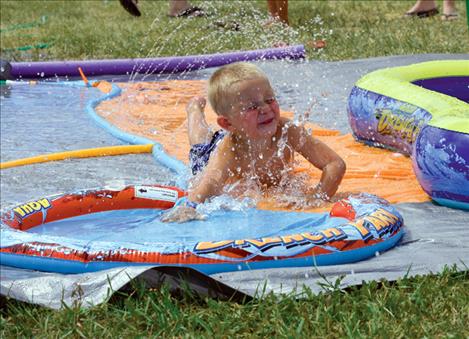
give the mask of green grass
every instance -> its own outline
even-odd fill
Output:
[[[1,44],[2,58],[19,60],[82,59],[148,57],[210,53],[245,49],[268,48],[281,41],[291,44],[306,44],[309,58],[328,60],[340,60],[390,55],[425,53],[468,53],[469,36],[466,20],[465,1],[456,2],[461,18],[452,22],[442,22],[439,16],[427,19],[404,19],[401,15],[411,7],[412,1],[291,1],[289,6],[291,27],[287,28],[277,25],[264,27],[267,14],[265,1],[193,1],[206,9],[210,15],[204,18],[176,19],[167,17],[168,1],[139,1],[143,16],[136,19],[123,10],[117,1],[98,0],[92,1],[9,1],[1,0]],[[326,40],[327,48],[316,50],[311,46],[314,40]],[[43,43],[51,44],[45,49],[14,50],[26,46],[36,46]],[[232,29],[238,23],[239,30]],[[41,25],[27,25],[41,22]],[[220,22],[226,27],[218,27]]]
[[[453,22],[442,22],[438,17],[421,20],[407,20],[400,17],[414,1],[290,1],[291,28],[286,29],[279,25],[264,28],[263,23],[267,17],[265,1],[238,1],[208,2],[192,1],[206,8],[211,16],[189,20],[167,18],[167,1],[140,0],[143,16],[137,19],[130,16],[114,1],[1,1],[1,57],[17,61],[36,60],[148,57],[196,54],[271,47],[280,41],[305,44],[309,59],[341,60],[379,56],[424,53],[468,53],[469,39],[464,1],[457,2],[460,19]],[[117,337],[154,336],[179,337],[208,336],[225,337],[229,336],[336,337],[445,337],[465,338],[469,336],[469,273],[447,270],[440,274],[401,280],[394,284],[372,282],[345,292],[335,291],[317,296],[310,294],[299,302],[292,296],[269,296],[242,305],[208,299],[180,298],[172,297],[167,290],[153,291],[137,288],[132,296],[123,296],[89,310],[67,309],[58,312],[11,300],[3,301],[0,314],[0,337],[36,336],[43,337]],[[320,39],[327,41],[327,47],[316,51],[311,42]],[[49,44],[48,48],[16,49],[25,46],[36,46],[43,43]],[[237,23],[240,30],[231,30]],[[220,28],[217,21],[226,26]]]
[[[316,296],[306,291],[305,299],[297,300],[291,296],[266,295],[264,299],[251,301],[244,304],[186,296],[175,298],[167,290],[149,291],[137,287],[133,295],[121,296],[108,303],[86,310],[75,308],[68,308],[58,312],[9,300],[4,303],[0,315],[1,338],[33,336],[62,337],[71,335],[75,337],[134,337],[138,335],[156,337],[273,337],[364,337],[397,338],[445,337],[464,338],[469,335],[469,271],[457,273],[452,269],[435,276],[422,276],[411,279],[404,278],[393,284],[372,282],[344,291],[336,290]]]

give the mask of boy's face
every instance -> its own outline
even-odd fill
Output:
[[[261,78],[246,80],[234,85],[234,91],[228,100],[231,108],[226,117],[229,121],[231,127],[228,130],[242,134],[251,139],[263,139],[275,135],[278,127],[280,116],[279,106],[269,82],[265,79]]]

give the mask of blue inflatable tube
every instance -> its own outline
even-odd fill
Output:
[[[217,210],[208,212],[209,218],[203,221],[194,221],[178,224],[161,222],[159,217],[164,211],[173,207],[186,193],[175,187],[152,185],[140,185],[117,189],[100,189],[83,191],[42,198],[19,205],[1,214],[1,225],[0,264],[21,268],[62,273],[82,273],[136,265],[173,266],[191,267],[207,274],[250,269],[332,265],[350,263],[370,258],[395,246],[404,234],[402,217],[396,209],[383,200],[371,195],[355,195],[336,203],[327,213],[290,212],[249,209],[238,211]],[[220,227],[228,223],[230,227]]]

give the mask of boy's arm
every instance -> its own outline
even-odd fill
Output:
[[[222,157],[223,152],[218,148],[210,158],[210,160],[199,176],[194,182],[192,187],[188,190],[187,201],[179,206],[176,206],[162,216],[161,221],[166,222],[184,222],[192,220],[202,220],[203,216],[194,209],[198,203],[203,203],[207,199],[221,193],[225,183],[229,176],[230,171],[229,164],[231,163],[226,157]]]
[[[346,165],[342,158],[324,143],[312,137],[303,126],[291,125],[288,130],[288,136],[289,142],[293,149],[307,159],[309,162],[322,171],[321,179],[314,193],[321,195],[325,195],[326,200],[330,199],[335,194],[344,175],[346,169]]]
[[[222,143],[217,148],[211,156],[209,161],[203,171],[194,181],[192,186],[188,191],[188,200],[197,203],[204,203],[206,199],[221,194],[224,186],[229,177],[231,172],[232,156],[231,151],[226,152],[222,140]]]

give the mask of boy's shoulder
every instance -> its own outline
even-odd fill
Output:
[[[285,132],[285,128],[289,128],[291,125],[291,119],[284,117],[281,116],[279,120],[278,126],[277,130],[278,130],[277,132],[283,133]]]
[[[294,122],[292,119],[285,117],[280,117],[279,122],[279,128],[278,126],[279,131],[282,131],[282,133],[286,133],[289,134],[297,130],[299,125],[295,123]]]
[[[279,133],[281,133],[281,137],[286,137],[287,142],[295,148],[307,138],[314,139],[312,133],[308,130],[304,124],[294,122],[294,121],[288,118],[281,117],[279,123]]]

